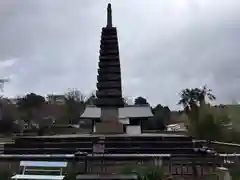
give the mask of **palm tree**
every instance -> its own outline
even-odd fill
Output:
[[[220,116],[216,114],[214,110],[210,105],[205,103],[206,99],[211,100],[211,101],[216,99],[214,95],[211,93],[211,89],[208,89],[206,85],[202,87],[204,88],[195,88],[189,89],[187,88],[181,91],[181,95],[180,93],[181,98],[178,104],[184,105],[183,106],[185,111],[188,117],[189,122],[188,127],[188,132],[192,135],[196,137],[211,140],[219,138],[222,135],[225,128],[224,128],[228,121],[224,114],[221,114]],[[224,122],[220,122],[223,118]]]
[[[199,89],[200,88],[194,88],[193,90],[196,96],[197,102],[198,100],[199,105],[204,104],[205,104],[206,98],[210,100],[211,101],[215,100],[216,98],[212,93],[211,94],[212,90],[207,88],[206,84],[205,86],[204,84],[203,88]]]
[[[180,93],[181,98],[178,104],[183,105],[184,109],[188,112],[196,107],[200,106],[201,104],[205,104],[206,98],[207,98],[212,101],[213,100],[217,99],[216,98],[211,92],[212,92],[212,90],[207,88],[206,84],[203,88],[195,88],[191,89],[187,88],[181,91],[181,95]]]
[[[183,90],[182,90],[180,94],[181,99],[180,100],[178,103],[179,105],[183,105],[184,109],[187,113],[194,108],[197,104],[196,92],[192,89],[187,88]]]

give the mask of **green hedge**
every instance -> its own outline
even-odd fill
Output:
[[[0,179],[3,180],[10,180],[12,175],[12,173],[10,171],[6,170],[0,170]]]
[[[137,174],[139,180],[162,180],[164,177],[164,173],[162,168],[160,167],[152,166],[148,166],[150,167],[140,167],[136,168],[126,167],[122,169],[121,173],[126,174],[133,174],[133,173]]]

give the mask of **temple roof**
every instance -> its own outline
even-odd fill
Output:
[[[119,117],[120,119],[125,118],[145,118],[152,117],[153,115],[150,107],[148,106],[128,106],[120,108],[119,109]],[[84,112],[80,117],[82,118],[91,119],[95,119],[100,118],[101,114],[101,108],[99,108],[95,106],[87,106]]]

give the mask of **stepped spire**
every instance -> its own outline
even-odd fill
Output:
[[[109,2],[107,9],[107,26],[102,28],[101,39],[100,49],[99,62],[98,76],[97,79],[98,80],[97,85],[97,89],[98,89],[96,93],[97,99],[96,105],[99,107],[113,107],[117,108],[119,107],[123,107],[124,104],[122,98],[121,72],[119,56],[118,40],[117,35],[117,29],[116,27],[112,27],[112,14],[111,5]]]
[[[112,27],[112,14],[111,5],[109,2],[107,9],[107,27]]]

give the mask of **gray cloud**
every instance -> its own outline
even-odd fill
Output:
[[[167,1],[161,0],[146,1],[142,0],[116,0],[112,2],[113,8],[113,20],[118,29],[120,48],[120,55],[122,66],[123,85],[124,95],[132,97],[140,95],[147,97],[152,104],[160,103],[175,108],[179,97],[178,93],[185,87],[197,87],[207,84],[216,95],[219,103],[229,103],[233,99],[240,100],[240,84],[239,60],[240,54],[240,27],[239,23],[240,17],[240,0],[195,0],[171,0]],[[32,91],[43,94],[55,92],[60,94],[70,88],[77,88],[88,94],[95,89],[101,28],[106,22],[106,10],[107,0],[97,1],[90,0],[86,1],[73,0],[69,1],[59,0],[42,0],[38,1],[26,0],[1,0],[0,5],[0,61],[15,60],[15,64],[1,67],[0,75],[5,77],[12,76],[11,82],[5,86],[5,95],[12,96]]]

